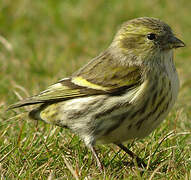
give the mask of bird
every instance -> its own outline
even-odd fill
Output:
[[[30,118],[69,129],[80,137],[92,152],[97,162],[98,168],[103,169],[102,164],[95,149],[95,144],[107,144],[114,143],[138,161],[142,160],[122,144],[131,139],[139,139],[148,136],[166,117],[176,101],[179,89],[179,78],[174,63],[173,49],[184,47],[186,44],[175,36],[170,26],[159,19],[150,17],[140,17],[128,21],[122,24],[108,48],[92,59],[85,65],[70,76],[62,79],[50,86],[45,90],[36,95],[29,97],[9,106],[8,110],[30,105],[36,105],[28,114]]]

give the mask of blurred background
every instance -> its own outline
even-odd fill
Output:
[[[24,173],[23,177],[27,177],[33,173],[38,166],[39,161],[43,164],[40,160],[28,171],[24,170],[21,172],[23,162],[21,159],[15,162],[3,157],[9,153],[19,157],[23,155],[19,150],[15,150],[19,143],[21,148],[24,152],[22,142],[27,148],[33,139],[33,134],[41,128],[44,134],[48,133],[53,130],[47,125],[41,124],[37,126],[31,120],[14,121],[7,121],[13,116],[26,110],[21,109],[10,112],[5,111],[7,106],[21,98],[38,93],[51,84],[62,78],[70,75],[80,67],[108,47],[121,23],[134,18],[145,16],[158,18],[164,21],[171,26],[176,36],[186,43],[186,47],[175,51],[175,63],[180,77],[181,87],[177,103],[169,117],[170,122],[176,120],[177,122],[168,128],[179,131],[190,131],[191,125],[190,121],[191,117],[191,50],[190,46],[191,26],[191,1],[185,0],[175,0],[171,1],[161,0],[146,0],[142,1],[136,0],[132,1],[128,0],[98,0],[94,1],[86,0],[40,0],[36,1],[24,0],[1,0],[0,3],[0,123],[3,123],[0,127],[0,144],[2,144],[0,151],[3,155],[0,155],[0,170],[5,176],[13,178]],[[59,134],[61,130],[56,128],[56,132]],[[24,137],[30,138],[29,143]],[[50,173],[45,173],[45,178]],[[37,177],[37,171],[33,175]],[[189,140],[184,142],[190,144]],[[10,170],[8,164],[13,168]]]

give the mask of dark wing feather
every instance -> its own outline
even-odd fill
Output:
[[[78,97],[82,97],[86,96],[106,94],[114,95],[118,95],[123,92],[127,90],[136,86],[141,83],[141,73],[140,69],[136,66],[130,66],[132,67],[124,66],[120,66],[115,64],[112,59],[104,57],[107,55],[103,54],[102,55],[93,60],[83,68],[77,72],[70,78],[66,78],[61,80],[57,83],[51,86],[46,90],[42,92],[38,95],[30,97],[11,105],[8,109],[11,109],[33,104],[44,103],[52,103],[66,100]]]

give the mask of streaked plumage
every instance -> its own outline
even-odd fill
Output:
[[[109,48],[91,61],[81,69],[68,78],[63,79],[38,95],[26,99],[10,106],[10,109],[33,104],[41,104],[30,112],[29,116],[36,120],[40,120],[63,127],[69,128],[80,136],[88,147],[95,153],[92,147],[96,142],[105,143],[114,143],[119,144],[133,138],[142,138],[146,136],[157,127],[166,116],[174,104],[177,97],[179,86],[178,76],[173,61],[173,48],[183,47],[185,44],[174,36],[170,27],[162,21],[152,18],[138,18],[127,22],[122,25]]]

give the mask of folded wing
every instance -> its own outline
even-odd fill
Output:
[[[8,109],[11,109],[33,104],[44,103],[52,103],[66,100],[78,97],[82,97],[94,95],[102,95],[106,94],[111,95],[118,95],[129,89],[131,89],[141,83],[141,73],[138,67],[134,66],[133,67],[121,66],[121,67],[111,64],[107,68],[105,61],[100,62],[104,58],[99,56],[99,60],[94,59],[87,65],[72,76],[73,77],[63,79],[58,82],[39,94],[25,99],[18,102],[12,105],[10,105]]]

